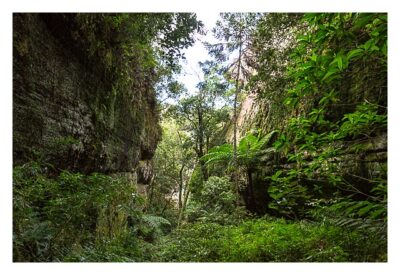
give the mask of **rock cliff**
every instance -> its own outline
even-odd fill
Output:
[[[134,49],[128,72],[120,69],[127,65],[122,62],[108,61],[114,56],[124,56],[118,44],[121,37],[114,29],[104,30],[96,22],[90,25],[91,29],[84,25],[90,23],[91,16],[54,14],[14,14],[13,21],[14,32],[13,43],[13,148],[14,166],[30,159],[39,157],[58,168],[87,173],[95,171],[104,173],[129,172],[136,168],[140,160],[151,160],[161,134],[158,119],[155,94],[151,77],[152,73],[151,68],[145,68],[139,61],[139,56],[147,55],[141,48]],[[123,76],[117,75],[123,72],[130,74],[132,82],[122,82]],[[100,31],[108,31],[107,36],[100,37]]]

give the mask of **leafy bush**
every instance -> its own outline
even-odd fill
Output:
[[[205,208],[212,209],[216,211],[231,212],[234,210],[234,206],[235,196],[231,188],[231,184],[227,177],[218,177],[212,176],[205,182],[204,187],[201,193],[201,202],[206,205]]]
[[[148,241],[152,241],[156,240],[159,236],[161,236],[165,234],[171,226],[171,223],[166,219],[162,217],[146,214],[145,214],[141,216],[140,223],[138,229],[138,235],[143,237],[144,239]]]
[[[161,241],[157,246],[158,248],[153,256],[153,261],[182,262],[214,262],[219,260],[220,254],[217,250],[222,240],[223,234],[222,230],[224,226],[214,223],[199,222],[192,224],[186,224],[163,239]],[[221,239],[218,238],[220,235]]]
[[[223,226],[213,223],[202,223],[188,224],[167,237],[159,245],[159,252],[156,257],[157,261],[221,262],[332,262],[355,261],[385,261],[386,253],[385,245],[380,241],[363,232],[352,231],[333,226],[326,226],[304,222],[288,222],[281,220],[258,219],[246,221],[236,226]]]
[[[232,188],[232,184],[227,177],[220,177],[212,176],[206,181],[200,194],[196,199],[191,200],[186,211],[187,216],[189,221],[205,221],[214,222],[222,224],[226,224],[235,223],[247,214],[244,208],[235,208],[235,201],[236,197]]]
[[[141,246],[139,241],[136,237],[135,233],[131,230],[126,230],[124,233],[119,235],[118,237],[111,240],[100,240],[94,244],[89,244],[83,247],[77,245],[73,246],[70,253],[63,258],[63,261],[68,262],[133,262],[141,259]]]
[[[36,162],[32,162],[24,165],[15,167],[13,173],[14,192],[13,209],[13,243],[14,261],[60,261],[76,247],[86,247],[98,242],[109,240],[115,238],[124,233],[127,227],[127,219],[136,220],[140,218],[140,213],[135,206],[138,202],[137,196],[131,196],[135,194],[134,186],[130,184],[121,178],[108,176],[96,173],[89,175],[64,171],[55,176],[51,167]]]
[[[340,200],[318,200],[313,202],[315,206],[309,213],[310,217],[317,222],[326,226],[334,226],[343,228],[345,230],[363,232],[362,237],[357,239],[358,245],[359,253],[363,253],[366,255],[373,255],[375,250],[381,250],[382,261],[386,257],[384,252],[387,248],[387,214],[386,203],[364,200],[366,201],[356,201],[349,199],[342,199]],[[372,261],[374,259],[370,258],[368,259]]]

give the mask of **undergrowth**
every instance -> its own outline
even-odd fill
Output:
[[[224,226],[214,223],[201,223],[187,224],[162,240],[159,246],[155,261],[180,262],[350,262],[361,262],[386,261],[386,243],[373,234],[360,231],[349,230],[336,226],[327,226],[303,221],[289,222],[282,219],[250,219],[237,225]]]

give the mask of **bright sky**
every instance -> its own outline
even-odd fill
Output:
[[[202,21],[204,25],[205,31],[208,33],[205,36],[197,35],[195,44],[189,48],[184,51],[186,59],[180,62],[182,66],[182,74],[178,76],[178,80],[184,84],[190,93],[195,93],[197,83],[203,80],[203,75],[201,70],[197,62],[203,62],[210,59],[208,52],[203,45],[202,42],[206,41],[212,43],[218,42],[213,36],[212,31],[211,31],[219,17],[219,13],[209,13],[197,12],[197,19]]]

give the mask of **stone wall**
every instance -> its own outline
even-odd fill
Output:
[[[113,78],[108,76],[107,70],[99,63],[88,62],[84,55],[88,52],[82,39],[74,36],[76,30],[80,25],[76,22],[72,25],[74,15],[42,14],[13,14],[13,150],[14,166],[32,159],[40,158],[58,168],[87,173],[94,171],[108,173],[133,171],[141,160],[148,160],[152,158],[161,133],[158,123],[155,94],[152,83],[142,74],[134,74],[134,84],[125,89],[120,89]],[[142,68],[132,68],[133,72]],[[79,50],[76,46],[80,40]]]

